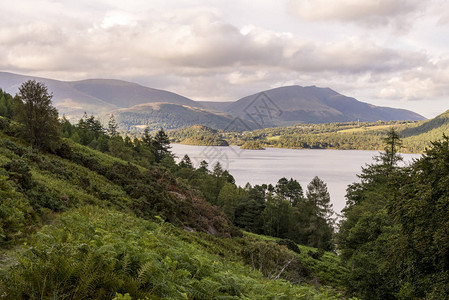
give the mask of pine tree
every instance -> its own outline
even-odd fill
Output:
[[[183,168],[187,168],[192,169],[193,167],[193,165],[190,158],[186,153],[181,161],[180,160],[179,167]]]
[[[330,195],[327,189],[327,185],[320,179],[316,175],[307,187],[306,196],[306,207],[310,210],[309,221],[309,236],[308,241],[310,246],[321,248],[325,250],[331,250],[333,247],[331,243],[334,221],[333,217],[334,213],[330,199]]]
[[[118,135],[118,125],[113,114],[112,113],[108,123],[108,127],[107,131],[110,137],[113,137]]]
[[[171,155],[170,147],[170,142],[168,137],[162,128],[156,133],[156,134],[152,141],[153,149],[156,162],[158,163],[167,155]]]

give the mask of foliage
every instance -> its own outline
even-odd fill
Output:
[[[15,239],[20,236],[33,219],[32,215],[33,211],[26,198],[14,189],[14,184],[4,176],[0,176],[0,245],[2,246],[10,241]]]
[[[348,202],[343,214],[345,218],[341,224],[338,236],[338,242],[342,257],[351,268],[347,281],[348,291],[355,295],[368,299],[443,299],[448,297],[447,281],[448,267],[447,254],[449,250],[446,230],[448,225],[448,188],[449,168],[447,163],[449,155],[449,140],[444,135],[441,141],[434,142],[422,157],[409,166],[398,168],[396,164],[400,159],[397,153],[400,140],[395,132],[390,132],[385,142],[387,150],[377,158],[377,163],[366,167],[360,177],[362,183],[355,183],[348,188]]]
[[[331,299],[336,297],[320,295],[314,288],[298,285],[293,285],[281,280],[267,280],[258,272],[251,271],[240,263],[227,261],[195,244],[183,241],[189,234],[178,230],[169,224],[148,222],[117,211],[100,209],[96,207],[85,207],[59,216],[54,224],[44,227],[33,239],[27,251],[20,255],[18,264],[1,271],[1,293],[9,298],[67,298],[111,299],[115,297],[119,299],[169,298],[208,299],[220,297],[282,299]],[[264,264],[271,264],[271,260],[267,256],[286,250],[273,248],[262,256]],[[260,243],[261,250],[266,248]],[[258,266],[263,263],[259,258]],[[287,259],[292,254],[285,254]],[[254,247],[260,247],[255,242]]]
[[[36,149],[45,148],[54,151],[59,145],[61,136],[58,118],[58,111],[51,104],[52,95],[48,91],[47,87],[43,83],[37,82],[34,80],[29,80],[21,85],[19,88],[19,94],[20,104],[16,108],[17,119],[24,125],[22,134],[25,139],[29,141],[31,147]]]
[[[171,141],[178,143],[190,145],[213,146],[228,146],[227,142],[219,137],[218,131],[204,126],[196,125],[191,127],[176,130],[172,130],[168,132]]]

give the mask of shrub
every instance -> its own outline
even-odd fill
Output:
[[[282,239],[276,242],[280,245],[283,245],[287,247],[289,249],[299,254],[301,253],[301,252],[297,244],[293,241],[289,239]]]
[[[33,186],[32,175],[29,167],[25,161],[21,159],[16,159],[18,160],[13,160],[9,162],[2,166],[4,168],[7,170],[10,178],[12,180],[26,190],[30,189]]]
[[[10,181],[8,181],[6,176],[0,176],[0,245],[7,243],[21,236],[26,225],[32,221],[33,215],[33,210],[23,195],[15,191]]]

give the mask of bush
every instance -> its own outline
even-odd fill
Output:
[[[7,163],[2,166],[4,168],[8,171],[9,177],[9,178],[26,190],[30,189],[33,185],[32,176],[30,169],[26,162],[23,160],[19,159],[17,160],[13,160]]]
[[[301,252],[297,244],[293,241],[289,239],[282,239],[276,242],[280,245],[283,245],[287,247],[289,249],[299,254],[301,253]]]
[[[6,176],[0,176],[0,245],[7,243],[21,236],[27,224],[31,222],[33,218],[33,210],[23,195],[15,191],[10,181],[8,181]]]

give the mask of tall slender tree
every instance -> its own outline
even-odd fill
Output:
[[[167,135],[162,128],[156,133],[156,134],[152,141],[155,159],[158,163],[165,157],[163,156],[169,155],[171,154],[170,150],[171,148],[169,139]]]

